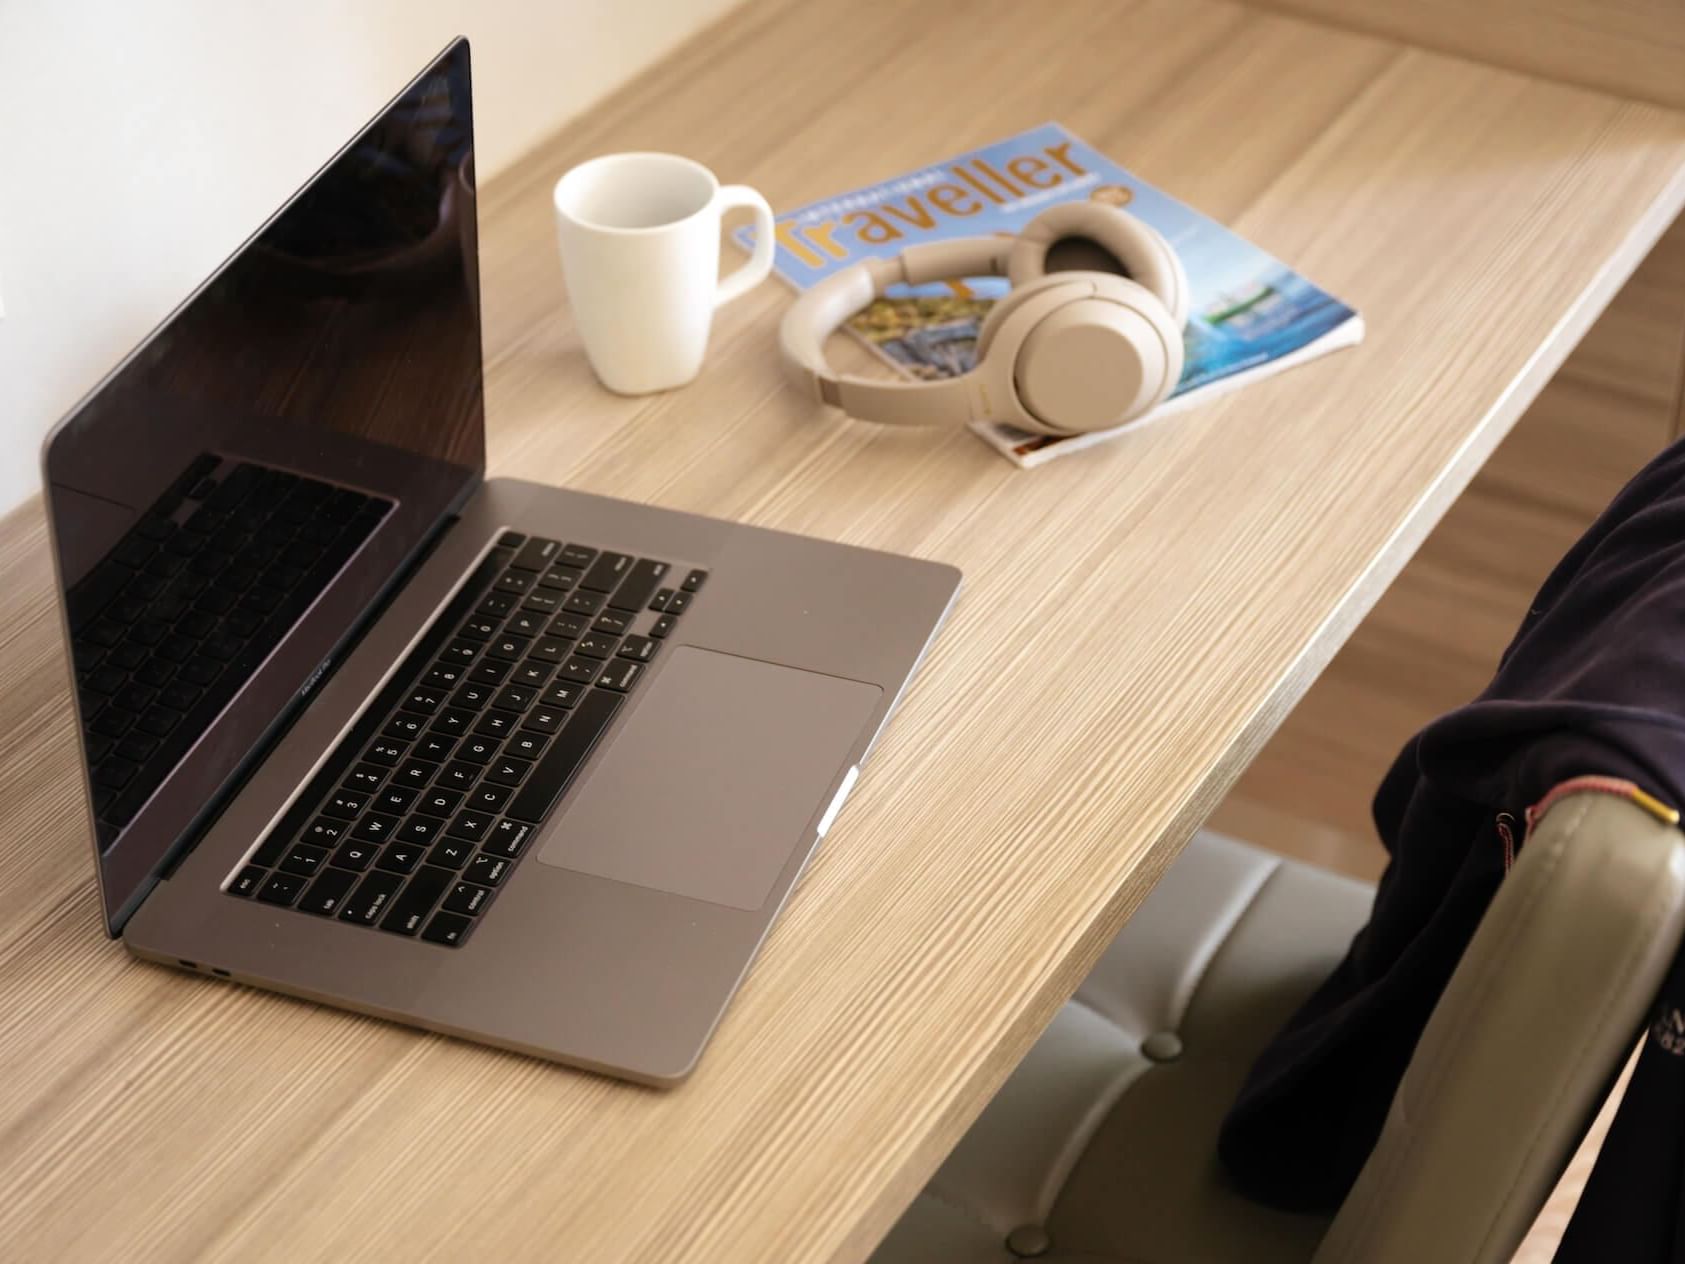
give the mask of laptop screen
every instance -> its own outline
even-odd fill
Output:
[[[52,432],[43,451],[47,503],[69,638],[107,921],[114,931],[174,854],[202,827],[408,565],[480,480],[485,456],[468,45],[458,40],[324,167]]]

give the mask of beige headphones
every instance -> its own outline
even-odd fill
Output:
[[[808,290],[787,310],[781,326],[781,348],[787,363],[816,397],[857,417],[887,424],[954,425],[980,420],[1002,421],[1036,434],[1067,435],[1114,427],[1143,414],[1169,396],[1185,363],[1181,330],[1188,316],[1188,282],[1174,250],[1156,230],[1121,210],[1094,201],[1057,204],[1039,214],[1015,237],[976,237],[915,246],[892,258],[871,258],[840,270]],[[919,284],[959,277],[1005,274],[1013,287],[991,310],[978,333],[974,368],[958,378],[916,383],[895,383],[835,373],[822,351],[825,338],[895,283]],[[1117,271],[1062,270],[1057,260],[1072,248],[1100,253],[1101,265]]]

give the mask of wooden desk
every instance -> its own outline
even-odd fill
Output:
[[[483,238],[495,469],[958,563],[969,579],[954,616],[690,1084],[667,1095],[135,963],[98,933],[36,510],[0,533],[6,612],[0,698],[0,1240],[14,1259],[490,1258],[805,1262],[862,1259],[1214,803],[1685,200],[1685,116],[1215,1],[996,3],[752,4],[529,157],[488,191]],[[891,433],[818,412],[781,385],[773,332],[786,296],[772,285],[724,311],[706,373],[691,389],[651,400],[612,399],[591,381],[558,296],[547,187],[566,164],[609,148],[684,150],[789,206],[1048,120],[1057,118],[1154,182],[1221,217],[1365,311],[1368,343],[1092,453],[1021,474],[966,434]]]

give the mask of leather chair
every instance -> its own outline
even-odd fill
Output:
[[[1335,964],[1367,916],[1372,888],[1208,832],[1195,837],[877,1251],[873,1264],[1218,1264],[1475,1262],[1508,1260],[1557,1179],[1642,1027],[1685,927],[1685,836],[1624,798],[1582,791],[1559,800],[1538,824],[1487,912],[1417,1047],[1377,1145],[1349,1196],[1333,1219],[1282,1213],[1249,1202],[1226,1185],[1214,1154],[1218,1126],[1257,1052]]]

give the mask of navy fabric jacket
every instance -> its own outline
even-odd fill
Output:
[[[1629,780],[1670,806],[1685,806],[1685,441],[1669,448],[1637,475],[1548,578],[1481,697],[1432,723],[1408,742],[1378,789],[1372,814],[1389,857],[1369,924],[1355,937],[1346,957],[1257,1060],[1220,1133],[1220,1157],[1235,1183],[1250,1196],[1285,1209],[1330,1211],[1344,1198],[1379,1135],[1390,1101],[1437,1000],[1505,872],[1500,816],[1507,813],[1519,838],[1525,811],[1562,780],[1593,773]],[[1558,1260],[1589,1259],[1592,1239],[1621,1242],[1620,1260],[1685,1260],[1685,1236],[1675,1245],[1685,1153],[1685,1062],[1652,1039]],[[1619,1170],[1642,1153],[1648,1169],[1642,1189]],[[1677,969],[1662,995],[1685,997],[1685,970]]]

